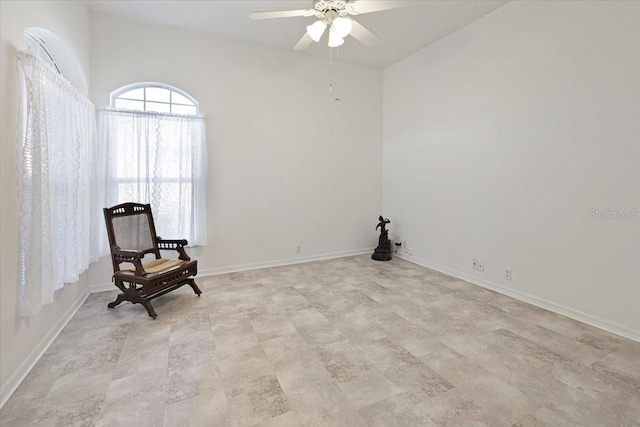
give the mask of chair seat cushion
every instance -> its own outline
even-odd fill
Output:
[[[160,258],[143,264],[143,267],[148,274],[158,273],[166,271],[183,264],[188,261],[177,259],[166,259]]]
[[[190,262],[178,259],[166,259],[160,258],[147,263],[143,263],[143,267],[146,273],[149,274],[161,273],[180,266],[188,262]],[[124,272],[135,272],[135,268],[131,268],[126,270],[121,270]]]

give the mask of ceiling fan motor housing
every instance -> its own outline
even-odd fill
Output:
[[[350,2],[346,0],[317,0],[314,6],[316,18],[323,19],[327,16],[327,12],[334,12],[336,17],[343,17],[350,14],[355,14],[349,9],[352,9]]]

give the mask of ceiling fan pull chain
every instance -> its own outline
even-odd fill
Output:
[[[330,55],[329,56],[329,61],[330,71],[329,76],[330,80],[329,85],[329,92],[333,92],[333,49],[335,48],[330,47],[329,50]]]
[[[333,100],[339,103],[340,99],[340,85],[339,64],[339,47],[336,47],[335,71],[336,89],[336,98]]]
[[[336,95],[333,101],[340,102],[339,90],[339,86],[340,82],[339,77],[339,47],[330,47],[329,52],[330,50],[329,60],[330,58],[330,71],[329,75],[330,79],[329,86],[329,92],[333,92],[334,88],[334,81],[335,83]],[[334,48],[335,50],[335,61],[334,58]]]

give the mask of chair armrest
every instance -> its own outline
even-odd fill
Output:
[[[144,276],[147,274],[144,269],[141,261],[144,257],[144,253],[142,251],[124,250],[119,247],[119,246],[115,245],[111,248],[114,259],[118,264],[122,262],[128,262],[134,264],[135,268],[135,274],[138,276]]]
[[[157,236],[158,249],[163,250],[176,250],[179,254],[179,259],[186,261],[191,260],[184,250],[184,246],[188,245],[188,241],[184,239],[162,239],[161,237]]]

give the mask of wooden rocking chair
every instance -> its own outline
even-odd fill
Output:
[[[156,234],[151,208],[149,204],[126,203],[103,209],[106,222],[114,273],[113,277],[114,283],[122,292],[115,300],[107,305],[112,309],[124,301],[142,304],[146,309],[150,317],[154,318],[158,317],[151,304],[151,300],[186,285],[190,286],[199,297],[201,293],[193,278],[197,273],[197,261],[191,260],[184,250],[187,240],[167,240],[160,238]],[[166,259],[160,257],[160,250],[176,250],[179,255],[178,259]],[[150,262],[142,263],[146,254],[153,254],[156,258]],[[133,265],[131,269],[121,269],[121,263],[129,263]]]

